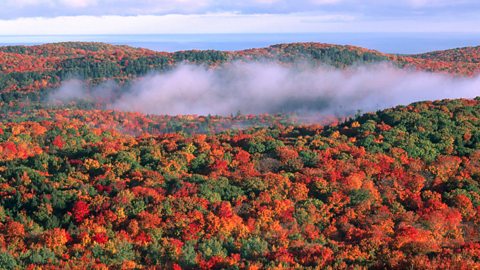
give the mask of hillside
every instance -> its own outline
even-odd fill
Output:
[[[478,269],[480,262],[480,98],[427,101],[344,118],[327,115],[243,115],[239,113],[228,116],[156,115],[116,111],[95,102],[79,101],[55,104],[41,99],[62,81],[74,77],[83,78],[93,85],[112,78],[121,84],[154,71],[166,71],[185,61],[212,67],[236,61],[274,61],[286,65],[305,64],[334,66],[341,69],[355,64],[390,61],[400,67],[446,73],[461,77],[475,75],[480,69],[476,54],[479,48],[466,48],[416,55],[390,55],[357,47],[312,43],[284,44],[235,52],[191,51],[168,53],[97,43],[58,43],[35,46],[0,47],[0,259],[0,269],[456,269]]]
[[[437,61],[453,62],[474,63],[478,64],[480,61],[480,46],[475,47],[469,47],[453,49],[448,50],[431,52],[417,55],[414,57],[425,59]]]
[[[398,58],[392,57],[392,59],[408,66],[413,66],[419,69],[434,72],[445,72],[455,74],[466,75],[471,76],[479,73],[480,67],[480,47],[466,47],[464,48],[460,48],[414,55],[406,56],[402,56]]]
[[[19,116],[13,121],[4,120],[0,125],[0,264],[1,268],[36,266],[49,269],[78,267],[83,268],[105,267],[131,269],[155,265],[167,268],[203,269],[220,268],[272,268],[280,265],[287,268],[311,267],[395,269],[479,268],[480,163],[480,100],[452,100],[418,103],[365,115],[337,125],[323,127],[278,125],[209,135],[190,135],[179,133],[149,135],[152,126],[144,123],[156,119],[109,112],[39,111],[34,115]],[[129,130],[145,130],[141,137],[122,132],[122,123]]]
[[[69,78],[83,78],[95,83],[110,79],[120,82],[124,82],[136,77],[141,76],[153,71],[164,71],[184,62],[213,66],[232,61],[278,61],[282,63],[305,62],[343,67],[354,64],[387,61],[391,61],[401,67],[407,67],[436,72],[440,71],[460,75],[472,75],[480,71],[480,64],[476,59],[478,48],[465,48],[419,55],[405,56],[383,54],[379,52],[358,47],[334,45],[317,43],[297,43],[276,45],[265,48],[229,52],[217,51],[183,51],[172,53],[160,52],[123,46],[116,46],[100,43],[73,43],[59,43],[34,46],[14,46],[0,47],[0,87],[1,99],[6,102],[17,99],[19,93],[33,93],[34,97],[38,92],[59,86],[60,82]]]

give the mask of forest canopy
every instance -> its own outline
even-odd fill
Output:
[[[36,46],[0,46],[0,269],[341,269],[476,269],[480,267],[480,99],[453,99],[421,102],[342,118],[324,115],[323,122],[311,121],[307,123],[297,115],[272,114],[252,115],[151,115],[107,109],[93,102],[75,102],[58,106],[43,103],[41,97],[70,76],[79,76],[93,85],[111,79],[127,84],[139,76],[152,71],[164,71],[186,61],[214,68],[230,61],[278,61],[288,66],[301,59],[342,68],[359,63],[388,61],[402,68],[444,72],[457,76],[473,76],[478,70],[477,47],[407,56],[391,55],[355,47],[308,43],[286,44],[237,52],[195,51],[167,53],[96,43],[61,43]]]

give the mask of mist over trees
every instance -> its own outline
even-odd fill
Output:
[[[0,269],[141,269],[145,268],[190,269],[479,269],[480,227],[480,99],[450,99],[409,103],[418,100],[476,96],[478,89],[478,48],[467,48],[409,56],[388,55],[362,48],[311,43],[286,44],[237,52],[193,51],[166,53],[95,43],[63,43],[28,47],[11,45],[0,49]],[[188,102],[188,98],[204,98],[220,97],[220,85],[231,86],[224,92],[237,98],[240,81],[249,82],[239,104],[219,112],[219,104]],[[186,106],[182,108],[167,107],[176,99],[161,100],[152,95],[162,83],[175,89],[160,88],[168,94],[182,94]],[[295,114],[276,114],[277,108],[306,107],[320,109],[321,118]],[[232,109],[261,108],[249,95],[265,104],[266,114],[229,113]],[[216,109],[215,115],[164,115],[157,113],[202,112],[199,108]],[[120,101],[138,102],[139,107],[121,108]],[[336,117],[333,109],[341,105],[343,100],[343,117]],[[378,106],[396,105],[387,102],[406,104],[377,111]],[[329,92],[328,104],[322,104],[321,96]],[[354,108],[373,110],[369,113],[358,113]]]

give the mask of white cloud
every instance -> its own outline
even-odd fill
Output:
[[[262,14],[251,15],[228,13],[217,13],[201,15],[172,15],[154,16],[150,15],[138,16],[85,16],[42,18],[23,18],[12,20],[0,20],[0,35],[60,35],[71,34],[76,35],[103,34],[141,34],[184,33],[258,33],[281,32],[287,33],[298,32],[305,32],[328,31],[328,29],[338,29],[337,23],[352,21],[353,17],[340,14],[322,15],[282,14]]]
[[[0,0],[0,35],[84,34],[202,33],[222,33],[299,32],[391,32],[419,32],[423,31],[464,32],[478,32],[480,0],[399,0],[395,1],[375,0],[201,0]]]
[[[97,4],[97,0],[60,0],[59,2],[64,5],[69,7],[76,8],[83,8],[96,5]]]
[[[480,9],[480,2],[476,0],[399,0],[395,1],[375,0],[240,0],[118,0],[0,0],[0,18],[37,17],[67,16],[78,15],[95,15],[99,16],[114,15],[155,15],[178,14],[205,14],[219,12],[234,12],[246,14],[260,14],[264,13],[275,14],[281,13],[286,14],[300,12],[339,12],[355,11],[365,13],[362,15],[376,15],[380,17],[393,17],[403,14],[407,14],[418,9],[429,12],[437,12],[439,8],[443,8],[443,12],[454,12],[458,14],[468,12],[473,12]]]
[[[21,8],[48,4],[46,5],[51,5],[51,1],[47,0],[6,0],[5,4],[3,4],[7,7],[14,7]]]
[[[403,0],[407,3],[406,4],[414,8],[424,8],[443,7],[447,7],[447,6],[451,7],[460,6],[464,4],[467,4],[472,1],[468,0],[458,0],[454,1],[450,0]]]
[[[135,16],[69,16],[50,18],[21,18],[13,20],[0,20],[0,35],[73,35],[118,34],[165,34],[200,33],[309,33],[332,32],[479,32],[480,18],[440,18],[433,20],[428,18],[415,20],[395,20],[391,19],[377,20],[368,20],[345,14],[313,15],[303,14],[247,14],[225,13],[214,13],[213,14],[185,15],[177,14],[158,16],[149,15]]]
[[[30,8],[38,6],[56,7],[61,6],[71,8],[85,8],[91,6],[97,5],[97,0],[6,0],[6,6],[12,8]]]

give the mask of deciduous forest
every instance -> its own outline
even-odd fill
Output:
[[[205,65],[211,68],[234,61],[274,61],[293,66],[299,60],[342,68],[356,64],[388,61],[401,68],[445,73],[452,76],[473,77],[480,71],[480,47],[449,50],[418,55],[391,55],[356,47],[308,43],[287,44],[235,52],[189,51],[162,53],[141,49],[97,43],[59,43],[36,46],[0,46],[0,269],[476,269],[480,267],[480,99],[455,99],[423,102],[341,118],[330,116],[321,122],[305,123],[290,115],[157,115],[110,110],[93,103],[45,104],[41,99],[68,78],[78,77],[93,85],[110,79],[124,85],[149,72],[162,72],[184,62]]]

